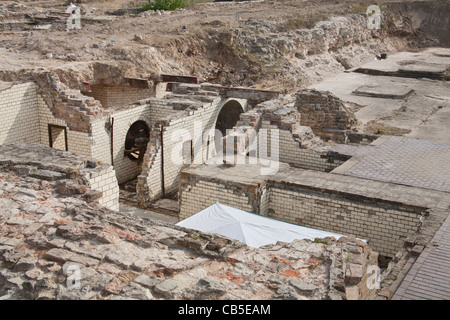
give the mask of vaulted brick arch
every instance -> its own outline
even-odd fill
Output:
[[[219,113],[216,122],[215,129],[219,130],[224,137],[227,133],[227,130],[233,128],[240,119],[240,114],[244,112],[243,106],[236,100],[230,100],[224,104]]]

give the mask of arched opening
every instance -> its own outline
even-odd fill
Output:
[[[148,141],[149,141],[150,133],[149,129],[146,123],[140,120],[141,121],[137,121],[131,125],[126,135],[125,142],[125,149],[124,153],[130,160],[135,161],[142,163]]]
[[[224,137],[226,134],[226,129],[232,129],[236,124],[240,118],[240,114],[244,112],[243,108],[239,102],[234,100],[231,100],[224,105],[221,110],[218,116],[216,123],[215,129],[218,129]]]
[[[235,100],[231,100],[226,103],[222,108],[217,118],[215,129],[220,131],[224,138],[227,134],[227,130],[232,129],[240,119],[240,114],[244,112],[243,108],[239,102]],[[216,151],[221,149],[223,147],[223,143],[222,139],[218,139],[216,136],[215,143]]]

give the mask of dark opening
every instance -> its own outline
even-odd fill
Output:
[[[240,114],[244,112],[239,102],[233,100],[226,103],[222,108],[219,114],[217,119],[215,128],[221,131],[222,135],[225,136],[227,129],[232,129],[236,124],[240,118]]]
[[[140,164],[143,160],[143,159],[148,141],[149,141],[150,133],[149,129],[147,125],[144,121],[137,121],[131,125],[127,133],[125,141],[125,149],[124,153],[129,159],[133,161],[138,161]]]
[[[233,100],[226,103],[222,108],[218,116],[216,123],[215,129],[220,131],[223,137],[225,137],[228,129],[232,129],[240,119],[240,115],[243,111],[242,107],[239,102]],[[215,146],[217,153],[224,147],[222,139],[215,137]]]

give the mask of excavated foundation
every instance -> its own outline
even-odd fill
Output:
[[[42,7],[4,3],[0,8],[0,53],[4,58],[0,63],[0,145],[8,156],[0,161],[2,174],[21,182],[31,176],[33,186],[51,187],[76,198],[69,200],[83,206],[87,218],[89,210],[111,210],[116,220],[124,203],[170,215],[170,221],[186,219],[218,201],[242,210],[293,223],[368,240],[370,248],[354,239],[365,259],[383,267],[382,291],[363,286],[368,264],[358,264],[356,253],[349,255],[343,277],[349,286],[339,297],[372,298],[391,298],[406,270],[426,246],[449,213],[450,177],[448,173],[450,106],[449,2],[380,2],[382,24],[376,29],[367,27],[366,7],[351,1],[347,4],[287,3],[209,3],[204,11],[198,6],[163,14],[111,8],[96,11],[90,3],[82,4],[82,30],[66,31],[64,6],[49,8],[44,0]],[[114,222],[104,220],[103,233],[93,240],[92,231],[87,229],[84,242],[120,243],[148,254],[145,229],[125,234],[109,226]],[[157,250],[177,246],[195,248],[205,244],[190,233],[165,227],[171,236],[162,235]],[[139,288],[145,296],[172,298],[184,294],[203,297],[203,293],[170,290],[170,279]],[[75,226],[80,216],[71,213],[67,221],[58,216],[57,239],[77,237]],[[72,260],[70,250],[53,242],[44,257],[60,265]],[[145,262],[136,259],[129,263],[109,252],[108,262],[144,276]],[[53,156],[48,163],[23,162],[13,156],[16,143],[26,159],[34,153]],[[209,238],[199,257],[232,243]],[[317,299],[336,295],[320,286],[307,294]],[[264,287],[264,297],[282,298],[299,295],[275,291]],[[114,284],[101,289],[103,295],[118,294],[123,288]],[[7,217],[6,225],[21,226],[27,223],[22,217]],[[2,234],[0,250],[7,252],[14,241]],[[2,296],[12,285],[9,276],[0,278]],[[87,261],[75,255],[89,266],[104,263],[100,255]],[[77,164],[64,169],[57,164],[67,158]],[[7,253],[6,265],[14,269],[14,254]],[[169,262],[163,276],[174,275]],[[188,278],[192,285],[210,280]],[[299,271],[283,269],[287,278]],[[217,297],[230,292],[226,286]],[[37,144],[51,148],[40,150]],[[229,278],[236,282],[245,278]],[[21,201],[17,195],[14,206]]]

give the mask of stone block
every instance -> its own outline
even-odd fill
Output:
[[[350,263],[347,266],[345,273],[345,282],[348,284],[357,284],[361,281],[363,274],[363,266],[358,264]]]

